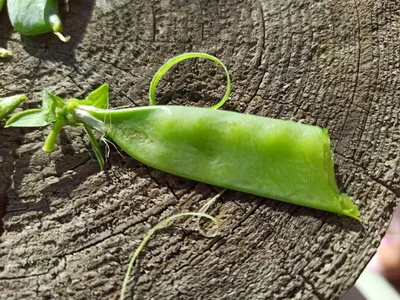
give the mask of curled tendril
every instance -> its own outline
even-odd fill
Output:
[[[217,199],[219,199],[226,190],[227,189],[224,189],[215,196],[209,200],[200,208],[199,213],[206,213],[209,208],[214,204]],[[209,235],[201,228],[200,222],[202,217],[202,216],[199,216],[197,219],[197,229],[203,236],[208,237],[214,237]]]
[[[211,55],[204,53],[184,53],[173,58],[167,61],[156,73],[151,81],[149,91],[149,95],[150,105],[156,105],[155,96],[156,92],[156,88],[159,82],[166,72],[172,67],[176,64],[185,60],[195,58],[203,58],[208,59],[216,63],[221,66],[225,73],[227,82],[226,87],[226,91],[222,99],[218,103],[211,107],[211,109],[217,109],[221,107],[228,99],[231,91],[231,82],[229,73],[225,65],[217,58]]]
[[[131,272],[134,264],[138,256],[142,250],[156,231],[164,227],[169,225],[170,223],[176,219],[184,217],[200,217],[198,218],[204,217],[210,219],[215,225],[218,230],[219,224],[218,220],[211,216],[207,214],[199,212],[184,212],[182,213],[178,213],[171,216],[161,221],[150,230],[139,245],[132,256],[127,269],[121,289],[120,300],[123,300]],[[216,231],[212,234],[206,234],[207,237],[216,237]]]

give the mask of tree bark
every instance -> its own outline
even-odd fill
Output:
[[[71,43],[61,43],[51,34],[35,37],[22,37],[12,31],[5,12],[0,13],[0,42],[14,52],[13,58],[0,61],[0,92],[2,96],[25,92],[30,97],[24,108],[40,106],[42,89],[47,88],[64,98],[84,98],[91,91],[107,81],[111,86],[110,102],[112,107],[147,105],[147,90],[152,76],[165,60],[186,51],[201,51],[215,55],[227,64],[233,79],[233,93],[223,109],[303,122],[328,128],[331,137],[340,189],[350,195],[360,209],[363,222],[359,223],[346,217],[231,191],[226,192],[209,211],[222,222],[218,238],[206,239],[196,233],[194,220],[183,220],[157,234],[145,248],[133,270],[128,292],[135,299],[338,299],[351,287],[375,252],[393,214],[400,192],[399,164],[400,142],[399,125],[400,9],[395,1],[348,0],[267,0],[181,1],[87,0],[69,2],[69,12],[63,7],[64,34],[71,35]],[[0,129],[0,204],[5,230],[0,239],[0,299],[115,299],[118,295],[130,255],[150,228],[162,219],[177,212],[196,211],[221,189],[160,172],[139,163],[112,147],[106,171],[100,171],[82,129],[69,127],[63,130],[55,153],[44,153],[41,148],[49,128],[29,129]],[[209,106],[224,94],[224,75],[212,62],[192,61],[180,65],[165,78],[159,88],[158,97],[160,103]]]

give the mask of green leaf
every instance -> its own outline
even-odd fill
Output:
[[[38,127],[45,126],[51,123],[53,121],[49,121],[46,112],[45,112],[40,109],[29,109],[31,110],[26,110],[16,114],[7,121],[6,126],[7,127]]]
[[[42,93],[42,111],[45,111],[49,113],[47,114],[52,114],[56,116],[57,107],[58,108],[62,109],[65,105],[65,101],[61,98],[50,92],[46,89],[44,89]]]
[[[61,98],[51,93],[46,89],[44,89],[42,95],[42,109],[31,109],[23,111],[17,114],[10,118],[6,124],[6,127],[38,127],[45,126],[49,124],[58,120],[63,120],[63,116],[60,116],[60,112],[62,112],[65,105],[65,101]]]
[[[6,117],[12,113],[19,105],[27,99],[28,98],[24,95],[15,95],[17,96],[13,96],[4,98],[0,98],[0,120],[4,119]]]
[[[103,85],[96,89],[95,91],[91,92],[85,100],[81,100],[79,101],[79,105],[83,105],[92,106],[101,109],[105,109],[108,107],[109,97],[109,88],[108,84],[103,84]]]

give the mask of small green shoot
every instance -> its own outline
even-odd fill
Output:
[[[99,164],[101,170],[105,169],[104,168],[104,159],[103,154],[97,141],[90,127],[86,125],[84,125],[84,129],[88,136],[89,140],[91,144],[97,160]]]

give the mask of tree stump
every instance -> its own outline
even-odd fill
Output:
[[[399,48],[400,10],[396,1],[295,0],[225,1],[72,0],[61,7],[65,34],[71,36],[71,42],[64,44],[51,34],[35,37],[21,37],[13,31],[4,10],[0,15],[0,44],[15,52],[11,59],[0,60],[0,92],[2,96],[25,92],[30,97],[23,107],[31,108],[40,106],[42,89],[47,88],[64,98],[82,98],[105,81],[111,85],[110,103],[112,107],[147,105],[147,90],[152,76],[165,60],[183,52],[200,51],[215,55],[227,64],[232,76],[233,92],[223,109],[313,124],[328,128],[331,137],[340,189],[350,195],[361,211],[362,223],[337,215],[232,191],[226,192],[208,212],[222,221],[218,238],[208,239],[198,234],[193,220],[184,219],[159,232],[145,248],[133,270],[128,294],[135,299],[338,299],[351,287],[375,252],[393,214],[400,192],[399,163],[400,159]],[[50,130],[46,128],[0,129],[0,203],[3,219],[3,228],[0,243],[0,299],[115,299],[118,295],[131,253],[151,227],[164,218],[177,212],[196,211],[221,189],[153,170],[111,147],[106,171],[100,171],[86,137],[79,128],[66,128],[61,134],[56,151],[49,154],[41,150],[45,136]],[[181,64],[164,79],[157,96],[160,103],[205,106],[216,102],[224,93],[224,75],[213,63],[197,60]]]

